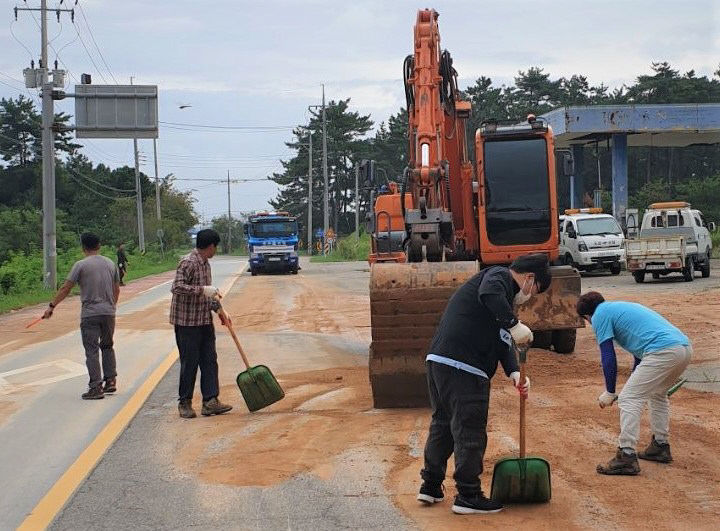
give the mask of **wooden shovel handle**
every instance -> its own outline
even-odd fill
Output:
[[[519,435],[520,455],[520,459],[525,458],[526,452],[526,436],[525,432],[526,416],[526,399],[520,394],[520,430]],[[524,385],[525,379],[525,360],[520,360],[520,381],[521,385]]]
[[[237,348],[240,354],[247,369],[250,369],[250,365],[245,353],[236,335],[229,318],[224,310],[221,306],[218,312],[219,315],[221,315],[225,325],[228,329]]]

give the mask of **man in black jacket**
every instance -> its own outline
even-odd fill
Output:
[[[433,338],[426,361],[432,416],[424,456],[423,481],[417,500],[429,504],[443,500],[442,482],[445,478],[447,461],[452,453],[455,457],[455,480],[458,492],[451,510],[459,514],[498,512],[503,506],[485,497],[479,485],[487,439],[486,430],[491,380],[500,361],[506,374],[523,397],[527,397],[530,381],[521,382],[518,363],[511,345],[513,340],[520,348],[531,346],[534,334],[514,315],[513,304],[523,304],[534,295],[548,290],[551,280],[548,258],[543,253],[520,256],[509,267],[495,266],[482,270],[459,288],[450,299]]]

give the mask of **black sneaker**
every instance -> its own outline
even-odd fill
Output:
[[[473,496],[465,496],[458,494],[455,498],[454,503],[452,507],[452,511],[457,514],[471,514],[494,513],[500,512],[503,508],[502,504],[487,498],[481,491],[480,493]]]
[[[117,379],[113,378],[105,381],[103,388],[104,393],[115,393],[117,390],[116,380]]]
[[[431,505],[443,501],[444,495],[442,484],[431,484],[423,481],[416,499],[424,504]]]
[[[101,385],[96,387],[91,388],[86,392],[81,395],[81,399],[87,400],[104,399],[104,393]]]

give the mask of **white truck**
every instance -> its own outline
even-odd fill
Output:
[[[565,209],[565,215],[560,216],[559,233],[559,255],[562,262],[566,265],[571,265],[581,271],[609,271],[614,275],[619,274],[625,262],[624,233],[616,220],[611,214],[604,214],[601,208]]]
[[[654,279],[673,273],[681,273],[686,281],[694,281],[696,270],[700,269],[703,279],[710,276],[712,245],[710,231],[715,230],[715,224],[706,222],[701,212],[692,208],[689,203],[676,201],[651,204],[644,213],[638,239],[626,240],[627,267],[638,283],[644,282],[646,273],[650,273]]]

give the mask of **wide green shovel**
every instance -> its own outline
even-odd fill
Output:
[[[533,503],[548,502],[551,498],[551,491],[550,468],[548,461],[539,457],[526,457],[525,420],[525,413],[526,399],[520,396],[520,453],[519,458],[503,458],[495,464],[492,482],[491,499],[503,503]],[[525,365],[527,353],[527,348],[520,351],[512,344],[519,356],[520,368],[520,381],[525,382]]]
[[[247,369],[237,375],[236,382],[249,410],[253,412],[268,406],[282,399],[285,395],[283,390],[268,367],[263,365],[251,366],[243,349],[235,333],[230,320],[227,316],[221,306],[220,311],[225,325],[228,329]]]

